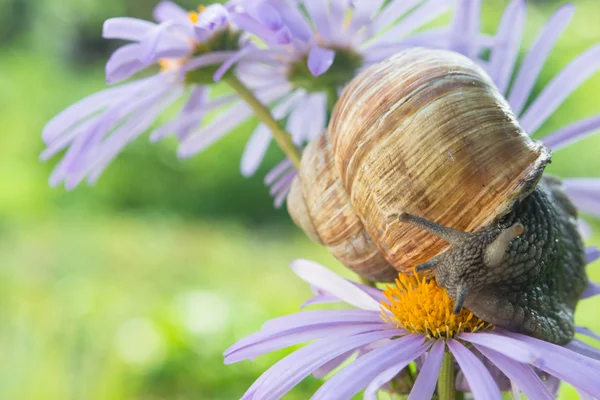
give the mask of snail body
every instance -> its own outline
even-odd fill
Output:
[[[550,151],[528,137],[488,76],[467,57],[441,50],[409,49],[362,72],[345,89],[334,110],[328,131],[308,146],[303,155],[301,167],[288,198],[288,209],[295,222],[314,240],[327,246],[340,261],[364,277],[379,281],[391,281],[398,272],[410,273],[416,267],[431,274],[456,302],[458,310],[464,304],[478,316],[491,323],[557,343],[568,341],[573,335],[573,310],[586,285],[584,249],[576,227],[576,210],[562,192],[558,180],[542,178],[544,167],[550,160]]]

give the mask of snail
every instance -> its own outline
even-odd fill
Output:
[[[333,111],[328,131],[309,144],[303,154],[299,173],[293,182],[287,204],[292,219],[313,240],[328,247],[335,257],[362,276],[375,281],[391,281],[400,272],[410,274],[414,269],[436,279],[456,303],[455,313],[466,307],[477,316],[497,326],[559,344],[568,342],[574,335],[573,312],[587,284],[583,243],[576,225],[577,211],[562,190],[560,180],[542,174],[551,157],[550,151],[525,133],[505,100],[486,73],[467,57],[448,51],[412,48],[364,70],[344,89]]]

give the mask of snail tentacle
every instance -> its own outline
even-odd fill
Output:
[[[471,238],[471,234],[453,229],[449,227],[441,225],[421,217],[410,214],[405,212],[399,215],[398,217],[400,221],[408,223],[421,228],[453,245],[459,245],[470,238]]]
[[[512,240],[524,233],[525,228],[519,221],[501,232],[499,236],[490,244],[487,247],[484,253],[484,264],[489,267],[495,267],[500,264]]]
[[[465,284],[461,284],[457,286],[457,290],[455,304],[453,311],[454,314],[459,314],[462,309],[465,300],[468,294],[468,288]]]

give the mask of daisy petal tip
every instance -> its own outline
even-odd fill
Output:
[[[335,51],[319,47],[315,47],[310,50],[308,57],[308,67],[310,71],[313,76],[317,77],[321,75],[329,70],[333,63],[335,56]]]

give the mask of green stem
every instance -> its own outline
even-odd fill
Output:
[[[333,111],[338,99],[337,87],[334,86],[329,89],[327,94],[328,106],[328,113],[330,120],[332,115]]]
[[[256,97],[252,91],[248,88],[236,77],[231,73],[225,79],[227,82],[253,110],[257,118],[270,129],[276,142],[287,157],[294,165],[298,170],[300,166],[301,153],[292,141],[290,134],[284,130],[276,119],[272,115],[269,109]]]
[[[438,380],[438,392],[439,400],[455,400],[455,387],[454,364],[453,358],[450,352],[446,351],[444,355],[440,372]]]

